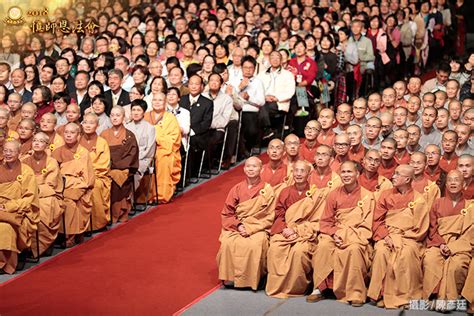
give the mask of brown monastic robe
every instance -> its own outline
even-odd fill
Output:
[[[417,180],[413,180],[412,185],[413,189],[422,194],[427,202],[428,207],[430,210],[435,200],[440,197],[440,190],[436,183],[429,180],[425,177],[423,176],[421,179]]]
[[[380,175],[377,173],[373,176],[370,178],[368,178],[365,172],[361,172],[358,181],[361,186],[366,189],[373,193],[376,200],[377,202],[379,198],[381,193],[382,192],[388,189],[391,189],[393,186],[390,180],[385,177]]]

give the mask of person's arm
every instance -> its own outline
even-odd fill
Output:
[[[443,237],[439,234],[438,229],[438,221],[439,215],[438,211],[439,207],[439,200],[437,200],[433,205],[430,211],[429,218],[429,222],[430,220],[428,235],[426,241],[428,249],[430,247],[438,247],[442,244],[446,244],[446,243]]]
[[[227,197],[223,208],[221,212],[221,216],[222,226],[224,230],[233,231],[238,231],[238,226],[243,223],[239,220],[236,215],[236,210],[238,203],[239,205],[239,200],[237,190],[238,185],[232,188]]]
[[[288,206],[287,204],[288,194],[288,190],[284,189],[280,194],[277,199],[278,199],[276,203],[275,210],[275,217],[273,225],[272,225],[270,234],[273,235],[282,233],[285,228],[287,227],[285,217],[286,211]]]
[[[337,195],[334,190],[327,196],[325,209],[324,210],[320,222],[320,232],[327,235],[332,236],[336,233],[337,229],[335,219],[337,207]]]
[[[386,192],[382,193],[377,203],[374,211],[373,222],[373,240],[378,241],[383,239],[389,235],[388,229],[385,223],[386,214],[388,210],[385,201]]]

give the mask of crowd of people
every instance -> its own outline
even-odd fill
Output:
[[[134,203],[170,203],[177,190],[214,169],[227,169],[244,158],[246,179],[231,190],[223,211],[222,245],[218,257],[220,279],[238,286],[256,289],[267,269],[266,290],[270,296],[285,297],[304,294],[312,283],[315,289],[307,301],[318,301],[331,288],[338,299],[359,307],[370,296],[379,306],[400,307],[417,298],[452,299],[462,295],[472,302],[473,289],[464,286],[472,253],[473,212],[469,200],[473,198],[472,164],[474,119],[473,96],[474,52],[467,50],[466,31],[469,27],[469,3],[443,0],[360,0],[248,1],[232,0],[204,2],[94,0],[55,10],[52,19],[98,26],[89,33],[55,28],[53,32],[34,32],[27,27],[6,28],[0,38],[0,272],[14,273],[20,257],[31,251],[34,258],[50,253],[58,239],[69,247],[81,242],[86,231],[101,231],[110,223],[127,221]],[[253,155],[267,145],[270,162],[264,165]]]

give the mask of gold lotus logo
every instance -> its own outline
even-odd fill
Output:
[[[25,22],[23,18],[23,13],[20,7],[16,6],[15,6],[8,8],[7,16],[4,20],[5,24],[10,25],[20,25],[24,23]]]

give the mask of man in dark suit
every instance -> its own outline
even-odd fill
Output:
[[[23,69],[17,68],[11,74],[11,83],[13,87],[14,88],[10,90],[10,93],[15,92],[21,95],[22,97],[22,104],[33,101],[32,100],[32,92],[25,89],[26,74],[25,73]]]
[[[66,85],[67,89],[70,94],[75,93],[76,93],[75,83],[75,79],[70,75],[71,66],[68,59],[63,57],[59,57],[55,62],[55,65],[57,70],[57,74],[62,77],[66,79]],[[77,100],[76,98],[73,99]]]
[[[106,109],[106,113],[109,114],[111,109],[114,105],[124,106],[130,104],[129,93],[122,88],[121,83],[122,85],[123,73],[117,69],[113,69],[108,72],[109,79],[108,77],[108,84],[111,90],[106,91],[104,94],[108,104],[108,108]]]

